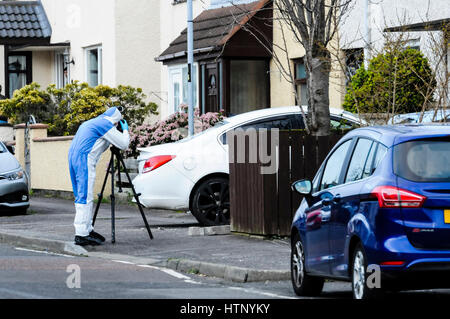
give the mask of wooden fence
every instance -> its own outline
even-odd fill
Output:
[[[301,131],[279,131],[278,137],[272,132],[268,132],[266,137],[257,136],[256,140],[244,132],[236,132],[228,138],[230,149],[230,189],[231,231],[261,235],[270,235],[289,236],[292,219],[303,197],[291,190],[291,184],[295,181],[306,178],[312,180],[325,157],[344,133],[334,133],[330,136],[318,137],[310,136]],[[271,165],[263,164],[259,155],[256,162],[252,163],[252,152],[256,151],[260,154],[261,146],[277,167],[276,171],[270,174],[262,174],[261,169],[266,169]],[[241,142],[241,151],[245,151],[245,161],[239,163],[238,148],[239,138]]]

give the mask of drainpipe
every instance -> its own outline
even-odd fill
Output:
[[[189,136],[194,136],[194,113],[193,96],[194,96],[192,79],[193,57],[193,9],[192,0],[187,0],[187,34],[188,64],[188,120]]]
[[[370,19],[370,0],[364,0],[364,66],[367,70],[371,56],[370,48],[371,44],[371,40]]]

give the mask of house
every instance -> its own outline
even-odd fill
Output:
[[[40,1],[0,1],[0,54],[6,63],[0,66],[0,84],[6,88],[5,95],[10,97],[14,91],[33,81],[38,83],[43,87],[53,83],[59,88],[74,80],[84,81],[93,86],[100,84],[112,86],[123,84],[141,87],[148,96],[154,91],[159,91],[160,79],[160,66],[151,58],[159,53],[160,34],[159,1],[123,0],[97,0],[93,1],[83,0],[44,0]]]
[[[169,88],[173,87],[169,82],[177,81],[179,89],[187,87],[187,65],[180,66],[176,71],[173,67],[169,73],[169,67],[155,60],[163,50],[167,48],[173,40],[179,36],[180,32],[186,28],[187,22],[187,5],[186,0],[160,0],[160,21],[161,25],[160,32],[160,36],[159,51],[155,54],[148,58],[160,69],[160,78],[159,91],[155,93],[158,97],[157,105],[160,105],[160,117],[164,118],[173,113],[175,109],[173,106],[173,96],[169,98]],[[195,17],[203,11],[208,9],[211,3],[217,2],[219,0],[193,0],[193,16]],[[184,104],[187,100],[186,88],[184,91],[180,91],[179,102]],[[170,94],[173,94],[171,90]]]
[[[386,34],[393,35],[401,32],[404,36],[404,46],[420,50],[429,60],[432,67],[437,67],[435,54],[436,46],[436,39],[448,39],[448,21],[450,17],[450,7],[447,0],[435,0],[431,1],[415,0],[367,1],[367,27],[365,27],[365,0],[355,0],[340,29],[341,47],[346,58],[347,70],[351,76],[362,63],[364,48],[368,59],[380,52],[386,42]],[[446,66],[443,72],[448,73],[448,61]],[[370,43],[366,49],[366,42]],[[447,56],[444,60],[449,61]]]
[[[238,5],[234,5],[205,10],[194,19],[194,68],[193,72],[194,92],[194,106],[200,108],[202,113],[209,112],[217,112],[223,109],[228,114],[236,114],[260,108],[270,107],[270,99],[269,66],[271,55],[267,48],[271,51],[272,39],[272,32],[271,21],[272,14],[271,1],[264,0]],[[166,65],[169,79],[168,96],[168,108],[170,113],[178,110],[179,105],[185,102],[187,97],[187,84],[182,79],[186,79],[187,41],[187,34],[186,29],[155,59]],[[258,29],[262,36],[258,39],[245,30],[244,25],[251,26]]]

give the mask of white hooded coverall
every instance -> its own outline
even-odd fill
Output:
[[[117,108],[112,107],[103,114],[82,124],[79,128],[71,144],[69,152],[69,163],[70,173],[75,200],[76,215],[74,222],[76,236],[88,236],[93,229],[92,223],[93,213],[93,192],[97,163],[102,153],[107,150],[111,144],[122,150],[127,150],[129,143],[129,134],[127,129],[122,134],[115,126],[123,117]]]

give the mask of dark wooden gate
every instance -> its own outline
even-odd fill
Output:
[[[257,141],[251,139],[245,132],[236,132],[233,137],[235,147],[230,147],[230,187],[231,227],[232,231],[252,234],[289,236],[291,224],[294,214],[301,202],[302,198],[299,194],[292,192],[290,186],[295,181],[306,178],[312,180],[321,164],[331,149],[345,133],[335,133],[329,136],[319,137],[310,136],[301,131],[280,131],[278,140],[268,132],[267,140],[262,140],[258,136],[256,148],[259,154],[261,146],[267,151],[274,140],[275,155],[267,153],[272,159],[276,159],[278,169],[273,174],[262,174],[261,169],[270,165],[264,165],[259,157],[256,163],[250,163],[251,152],[256,150],[250,146]],[[240,140],[245,140],[245,162],[237,163],[238,156],[236,144],[240,134],[245,134]]]

